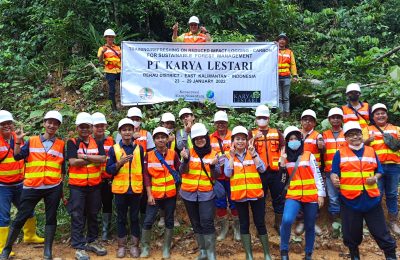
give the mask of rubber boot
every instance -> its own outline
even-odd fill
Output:
[[[149,257],[150,253],[150,247],[151,233],[151,229],[149,230],[142,229],[141,246],[141,252],[140,256],[141,258],[145,258]]]
[[[40,237],[36,234],[36,223],[37,225],[36,217],[28,218],[23,228],[24,235],[23,242],[27,243],[31,243],[38,244],[44,243],[44,238]]]
[[[117,238],[118,243],[117,256],[117,258],[124,258],[126,254],[127,237],[126,236],[122,238],[117,237],[119,238]]]
[[[289,258],[288,251],[282,250],[281,253],[281,260],[289,260]]]
[[[304,260],[312,260],[312,253],[306,253],[305,256]]]
[[[0,256],[0,260],[4,260],[9,259],[12,249],[12,247],[15,241],[16,241],[21,230],[21,228],[18,228],[10,227],[8,236],[4,247]]]
[[[111,223],[112,213],[103,213],[102,216],[102,241],[108,241],[110,238],[110,229]]]
[[[388,224],[389,228],[393,235],[398,236],[400,236],[400,228],[397,222],[398,219],[396,215],[388,213],[388,220],[389,220]]]
[[[219,222],[221,226],[220,234],[218,235],[217,240],[217,241],[221,241],[225,240],[226,237],[229,230],[229,224],[227,216],[224,216],[219,218]]]
[[[240,224],[238,216],[234,216],[233,219],[233,229],[234,239],[235,241],[239,241],[241,240],[240,229]]]
[[[46,225],[45,228],[45,233],[44,252],[44,260],[51,260],[53,259],[52,252],[52,248],[57,226],[55,225]]]
[[[388,260],[397,260],[396,251],[397,250],[393,249],[391,250],[383,252],[385,253],[385,259]]]
[[[170,250],[172,241],[173,233],[173,229],[165,229],[164,235],[164,239],[162,249],[162,258],[165,259],[170,259]]]
[[[216,260],[216,237],[215,233],[213,234],[202,235],[204,236],[206,251],[207,256],[207,260]]]
[[[350,256],[351,260],[360,260],[359,249],[357,248],[353,249],[350,249]]]
[[[263,248],[264,256],[264,260],[272,260],[270,253],[269,245],[268,236],[267,234],[263,235],[259,235],[259,238]]]
[[[131,236],[131,240],[130,253],[133,258],[139,258],[140,256],[139,242],[139,238],[134,236]]]
[[[200,254],[198,255],[197,260],[206,260],[207,258],[207,252],[206,250],[204,236],[201,234],[195,234],[198,245],[199,251],[200,249]]]
[[[280,228],[282,220],[282,216],[284,215],[276,213],[275,214],[274,229],[275,229],[279,236],[280,236]]]
[[[251,241],[251,237],[250,234],[242,234],[241,236],[241,240],[244,250],[245,250],[246,260],[253,260],[252,247]]]
[[[9,233],[9,228],[8,226],[6,227],[0,227],[0,253],[1,253],[6,243],[7,238]],[[11,251],[10,256],[14,256],[15,254],[16,253],[12,252]]]

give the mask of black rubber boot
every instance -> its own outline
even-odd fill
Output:
[[[355,249],[350,249],[350,256],[351,260],[360,260],[359,249],[357,248],[353,248]]]
[[[391,249],[393,250],[386,251],[385,254],[385,259],[388,260],[397,260],[396,251],[395,249]]]
[[[52,252],[52,248],[55,235],[56,231],[56,225],[46,225],[45,228],[45,233],[44,252],[44,260],[51,260],[53,259]]]
[[[12,250],[12,247],[14,243],[17,239],[21,230],[21,228],[14,228],[12,225],[9,230],[9,232],[6,243],[0,256],[0,260],[4,260],[9,259],[9,256]]]

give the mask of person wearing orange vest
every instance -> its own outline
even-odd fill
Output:
[[[110,239],[110,233],[112,214],[112,208],[113,194],[111,188],[112,176],[106,172],[106,163],[103,163],[102,168],[101,177],[102,175],[101,191],[102,211],[102,240],[106,241]],[[114,141],[112,136],[106,136],[107,122],[104,114],[97,112],[92,114],[93,128],[93,136],[96,141],[102,143],[105,151],[106,156],[108,156],[108,152],[110,148],[114,145]]]
[[[284,198],[280,195],[285,183],[282,182],[282,174],[279,170],[278,162],[280,155],[280,151],[284,146],[284,139],[281,132],[274,128],[269,128],[270,115],[270,111],[268,107],[264,105],[257,106],[255,114],[257,129],[253,129],[249,134],[249,139],[254,138],[254,147],[266,166],[266,172],[260,175],[263,186],[264,195],[267,195],[269,190],[271,195],[273,208],[275,215],[274,228],[279,235],[280,224],[282,217],[284,205]]]
[[[292,50],[288,48],[289,39],[286,34],[282,33],[277,37],[276,41],[278,44],[279,49],[278,58],[278,64],[279,86],[279,107],[283,113],[283,117],[288,117],[290,114],[290,90],[291,80],[293,79],[294,83],[298,81],[297,69],[294,55]]]
[[[363,221],[365,220],[369,231],[381,250],[383,250],[387,260],[396,260],[396,242],[391,235],[386,224],[383,210],[381,204],[381,195],[378,186],[378,180],[385,175],[378,157],[373,148],[363,144],[361,125],[353,120],[344,124],[343,130],[346,141],[349,144],[339,149],[334,156],[332,164],[332,170],[330,176],[332,183],[340,190],[341,214],[344,245],[349,248],[351,260],[360,260],[359,250],[358,248],[362,241],[363,237]]]
[[[12,247],[18,236],[22,228],[31,217],[33,211],[40,200],[43,199],[45,204],[46,224],[45,223],[44,259],[48,260],[53,259],[52,252],[52,247],[57,225],[57,211],[61,197],[63,187],[62,182],[65,171],[64,157],[64,141],[56,137],[56,133],[62,122],[62,115],[57,111],[50,111],[45,114],[43,125],[45,133],[38,136],[30,137],[28,141],[21,147],[22,142],[25,135],[22,128],[15,134],[14,150],[13,159],[17,162],[25,162],[23,189],[21,195],[18,207],[18,211],[14,221],[11,225],[6,244],[1,254],[0,259],[8,259],[12,250]],[[43,238],[36,238],[41,240]]]
[[[389,228],[396,236],[400,236],[400,228],[397,223],[398,219],[398,188],[400,169],[400,152],[392,150],[385,144],[382,132],[377,128],[379,127],[384,133],[392,135],[396,140],[400,140],[400,127],[388,123],[387,106],[381,103],[373,104],[371,111],[373,119],[376,125],[372,125],[363,129],[363,134],[364,144],[372,147],[378,156],[379,160],[382,165],[382,168],[385,174],[379,179],[378,186],[382,195],[385,194],[386,200],[386,207],[388,211],[388,222]]]
[[[216,239],[214,222],[215,208],[213,186],[212,181],[220,176],[220,167],[217,154],[211,147],[208,131],[203,123],[195,123],[191,128],[190,135],[192,139],[193,147],[188,151],[185,147],[181,152],[182,163],[179,170],[182,177],[182,184],[179,193],[182,198],[192,226],[200,250],[200,254],[197,259],[206,260],[216,260],[215,245]]]
[[[327,177],[326,180],[327,192],[329,200],[328,210],[331,216],[333,221],[332,225],[333,229],[333,237],[337,239],[340,234],[340,209],[339,194],[338,190],[332,183],[329,177],[331,170],[332,166],[332,162],[334,155],[338,149],[342,147],[347,145],[342,129],[343,119],[343,111],[339,108],[336,107],[329,110],[328,117],[329,122],[332,128],[323,132],[323,138],[325,146],[324,151],[324,160],[325,164],[324,171]]]
[[[178,37],[178,33],[179,25],[177,21],[172,28],[173,29],[172,42],[196,43],[211,42],[212,42],[212,39],[210,34],[207,29],[203,26],[200,26],[199,18],[195,16],[190,17],[190,18],[188,22],[189,26],[189,32],[183,34],[179,36]]]
[[[282,260],[288,260],[289,242],[291,231],[291,227],[300,209],[303,209],[305,228],[305,260],[311,260],[314,246],[315,236],[315,224],[317,216],[318,208],[322,207],[324,203],[325,191],[322,177],[318,165],[314,156],[311,152],[304,149],[304,142],[301,131],[296,126],[288,126],[284,132],[284,137],[286,142],[285,149],[282,153],[281,166],[286,167],[288,174],[288,183],[284,210],[280,232],[281,239],[280,246]]]
[[[115,95],[116,93],[116,80],[120,81],[121,63],[121,51],[120,47],[114,44],[114,40],[116,36],[115,32],[111,29],[107,29],[104,33],[104,37],[107,43],[103,46],[99,47],[97,56],[100,63],[104,63],[104,68],[105,76],[109,86],[109,99],[112,103],[112,107],[113,111],[117,110]]]
[[[159,209],[163,209],[165,217],[165,223],[164,240],[162,248],[162,259],[170,259],[170,249],[172,240],[174,223],[174,214],[176,206],[176,198],[177,190],[174,178],[172,174],[165,164],[169,165],[171,170],[175,170],[177,175],[180,164],[179,158],[177,154],[174,150],[168,149],[167,145],[169,136],[168,130],[164,127],[156,127],[153,132],[153,137],[156,147],[155,149],[146,154],[144,161],[144,184],[145,184],[148,197],[148,203],[146,211],[146,215],[142,232],[141,244],[142,244],[140,257],[149,257],[151,233],[151,229],[156,219],[157,215]],[[159,157],[164,158],[164,162],[160,161]]]
[[[268,236],[265,224],[265,205],[264,194],[260,174],[264,174],[266,169],[265,164],[258,154],[254,146],[254,139],[248,140],[248,131],[242,126],[237,126],[232,129],[232,145],[230,149],[229,154],[225,160],[224,167],[225,176],[230,177],[231,195],[231,199],[235,201],[235,205],[238,211],[240,226],[240,234],[243,247],[245,249],[246,259],[251,260],[253,259],[250,233],[249,228],[250,224],[249,207],[251,208],[254,224],[256,227],[259,238],[263,248],[265,260],[271,260],[271,256],[269,250],[269,245]]]
[[[177,131],[176,134],[176,139],[177,149],[179,152],[183,150],[183,148],[187,149],[191,149],[193,148],[193,144],[190,135],[192,125],[193,126],[195,119],[195,117],[191,109],[187,108],[182,108],[179,112],[179,117],[183,125],[183,128]]]
[[[136,127],[133,121],[127,117],[118,122],[118,131],[123,139],[109,149],[109,157],[107,163],[107,172],[113,176],[112,191],[115,195],[115,203],[117,211],[117,223],[118,243],[117,258],[124,258],[126,253],[127,240],[127,236],[130,232],[130,247],[129,251],[132,257],[137,258],[140,256],[139,243],[140,234],[139,217],[140,204],[142,195],[144,190],[143,185],[144,150],[142,146],[133,142],[133,137]],[[128,209],[129,215],[130,231],[128,232],[127,226],[128,222],[127,217]]]
[[[366,128],[370,122],[370,114],[371,116],[370,108],[368,103],[359,101],[361,93],[360,85],[357,83],[350,83],[346,88],[346,95],[348,100],[347,104],[342,106],[344,116],[343,117],[344,123],[351,121],[357,121],[362,128]]]
[[[75,123],[78,136],[77,138],[72,138],[67,141],[67,156],[69,164],[68,172],[69,176],[70,198],[67,206],[71,215],[71,246],[76,249],[75,258],[79,260],[87,260],[90,258],[86,251],[91,251],[98,255],[102,256],[107,254],[107,250],[98,242],[98,222],[97,215],[101,208],[101,175],[103,162],[106,162],[106,158],[103,144],[92,137],[92,127],[93,123],[92,116],[86,112],[82,112],[77,115]],[[84,235],[85,225],[87,222],[87,236]]]

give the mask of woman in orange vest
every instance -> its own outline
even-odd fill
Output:
[[[363,144],[362,131],[358,122],[352,121],[344,124],[343,129],[346,141],[349,145],[339,149],[334,156],[332,164],[332,170],[330,176],[332,182],[340,191],[341,213],[342,222],[343,240],[345,246],[349,248],[351,260],[360,260],[359,250],[358,248],[362,241],[363,237],[363,221],[365,221],[370,232],[387,259],[393,260],[397,259],[396,254],[396,242],[390,234],[386,224],[383,210],[381,204],[381,198],[377,183],[379,179],[385,175],[380,162],[373,148]]]
[[[113,176],[112,191],[115,195],[115,203],[117,210],[117,223],[118,243],[117,258],[124,258],[126,253],[127,239],[127,235],[130,234],[131,243],[130,252],[132,257],[136,258],[140,257],[139,242],[140,233],[139,220],[140,203],[143,191],[143,176],[144,150],[142,146],[133,142],[133,138],[135,126],[133,121],[127,117],[118,122],[118,130],[122,140],[109,149],[109,158],[107,162],[107,172]],[[128,221],[126,217],[129,209],[130,231],[128,232],[127,227]]]
[[[179,36],[178,35],[179,24],[177,23],[176,22],[172,28],[173,30],[172,41],[175,42],[194,43],[211,42],[212,40],[211,36],[207,29],[203,26],[200,26],[199,18],[195,16],[191,16],[188,22],[190,31]]]
[[[245,250],[247,260],[253,260],[251,241],[251,237],[249,231],[250,222],[249,211],[249,207],[251,207],[254,222],[263,248],[265,260],[271,260],[269,249],[268,235],[265,224],[265,205],[264,194],[260,174],[265,172],[265,165],[259,156],[254,146],[254,138],[247,141],[248,137],[248,131],[242,126],[235,126],[232,131],[232,146],[230,150],[228,158],[225,159],[224,170],[225,175],[230,178],[231,194],[231,198],[234,202],[238,211],[240,226],[240,232],[242,244]]]
[[[24,182],[19,204],[17,215],[10,229],[6,244],[0,257],[2,259],[8,259],[11,253],[12,247],[25,223],[31,218],[33,210],[41,199],[44,199],[46,216],[44,250],[44,259],[48,260],[53,259],[52,252],[52,247],[57,225],[57,211],[61,197],[63,184],[62,183],[65,169],[64,160],[64,150],[65,146],[64,141],[56,137],[56,133],[62,122],[62,115],[57,111],[48,111],[44,117],[44,121],[43,126],[46,132],[38,136],[30,137],[28,141],[21,147],[22,142],[25,135],[22,129],[15,135],[14,157],[15,161],[25,161]]]
[[[361,91],[359,83],[350,83],[346,88],[346,95],[348,100],[347,104],[342,106],[344,117],[343,115],[344,124],[350,121],[354,121],[358,122],[363,129],[367,127],[370,122],[370,107],[368,103],[360,101]]]
[[[199,259],[216,260],[215,245],[215,231],[214,220],[215,210],[213,186],[211,180],[218,178],[220,174],[220,166],[218,160],[217,154],[211,147],[208,131],[203,123],[195,123],[191,128],[190,135],[192,139],[193,147],[189,151],[184,148],[181,152],[181,156],[183,161],[180,167],[180,171],[182,175],[182,184],[179,192],[184,202],[200,251]]]
[[[305,239],[306,243],[305,250],[305,260],[311,260],[314,247],[315,235],[315,223],[317,216],[318,208],[323,207],[324,199],[326,195],[322,177],[314,155],[310,152],[304,150],[304,145],[301,132],[297,127],[289,126],[284,130],[284,136],[286,143],[284,152],[281,159],[281,166],[287,168],[289,181],[287,188],[286,199],[281,227],[280,233],[281,239],[280,247],[282,260],[288,260],[289,242],[292,225],[300,209],[303,209],[305,232]]]
[[[175,169],[179,169],[180,163],[177,153],[167,147],[169,133],[165,127],[156,127],[153,132],[153,137],[156,147],[155,149],[146,154],[144,161],[144,184],[145,184],[148,197],[148,203],[142,233],[141,244],[142,244],[140,257],[149,257],[151,233],[151,229],[156,219],[157,215],[159,209],[163,209],[165,217],[165,223],[164,240],[162,248],[162,255],[163,259],[170,259],[170,250],[172,239],[174,223],[174,214],[176,206],[176,197],[177,191],[174,176],[169,170],[176,171],[176,175],[180,174]],[[158,159],[163,157],[163,160]],[[166,166],[169,165],[170,169]]]

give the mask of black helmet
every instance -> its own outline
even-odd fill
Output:
[[[283,33],[279,34],[279,35],[276,39],[276,41],[278,41],[282,38],[284,38],[287,42],[288,43],[289,42],[289,38],[288,37],[285,33]]]

